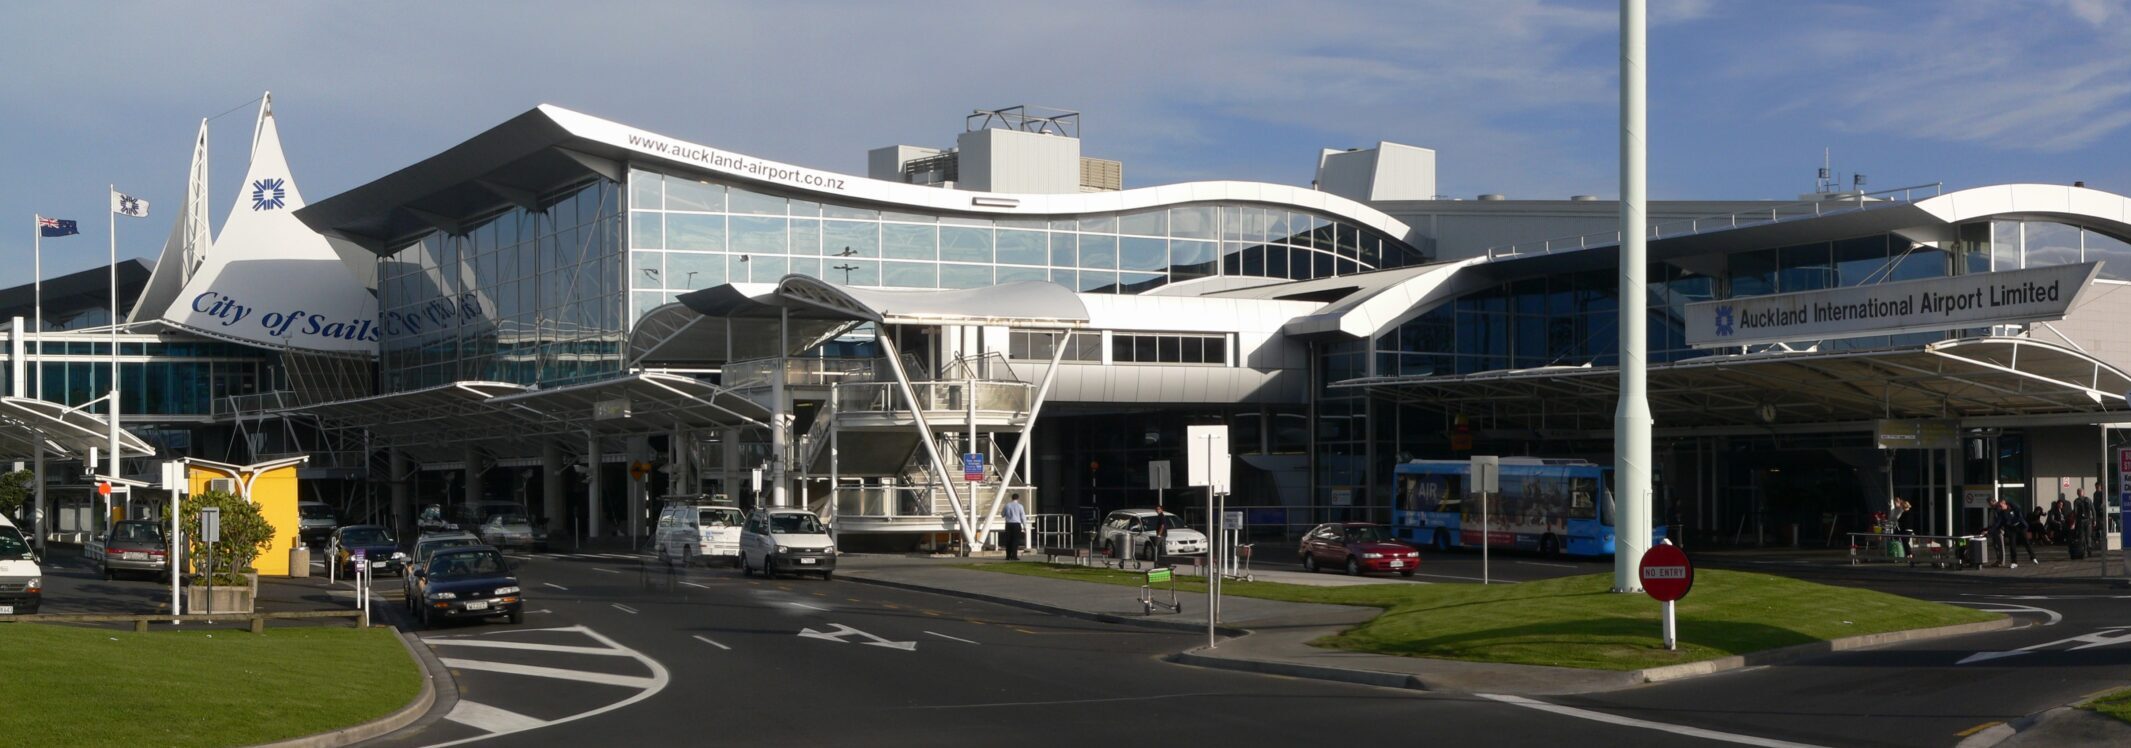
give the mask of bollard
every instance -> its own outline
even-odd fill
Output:
[[[254,615],[250,621],[250,632],[253,634],[263,634],[265,630],[265,624],[266,620],[264,616]]]

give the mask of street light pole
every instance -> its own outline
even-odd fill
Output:
[[[1646,390],[1647,326],[1646,158],[1647,141],[1646,0],[1622,0],[1620,19],[1620,237],[1618,302],[1619,396],[1615,418],[1616,546],[1613,589],[1617,592],[1640,592],[1639,564],[1651,541],[1651,417]]]

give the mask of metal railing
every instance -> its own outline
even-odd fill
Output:
[[[972,406],[969,398],[974,397],[974,410],[985,413],[1026,413],[1033,402],[1034,386],[1023,382],[977,381],[954,381],[950,382],[912,382],[911,388],[917,400],[917,410],[928,411],[964,412]],[[841,413],[892,413],[910,410],[905,404],[899,387],[893,382],[859,382],[836,385],[836,406]]]
[[[1917,200],[1942,195],[1942,182],[1872,192],[1844,193],[1829,199],[1780,203],[1768,208],[1658,223],[1650,225],[1648,238],[1657,239],[1693,235],[1711,231],[1724,230],[1907,204]],[[1618,245],[1623,238],[1617,230],[1490,247],[1485,250],[1486,257],[1492,259],[1581,250],[1593,247]]]
[[[925,485],[869,486],[842,486],[835,492],[836,516],[841,517],[876,519],[894,519],[898,518],[937,519],[950,523],[954,521],[955,511],[946,491],[937,486]],[[994,483],[975,484],[975,491],[957,489],[964,506],[974,506],[979,520],[990,515],[998,485]],[[1016,486],[1008,490],[1007,496],[1020,496],[1025,505],[1033,505],[1033,488]]]
[[[830,386],[847,382],[874,382],[884,369],[875,358],[790,358],[781,360],[784,383],[789,386]],[[773,358],[735,362],[724,366],[721,371],[721,384],[728,389],[740,389],[770,386],[781,361]]]

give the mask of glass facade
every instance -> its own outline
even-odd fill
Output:
[[[461,381],[485,380],[534,385],[558,385],[592,380],[619,374],[625,337],[621,185],[598,178],[553,195],[539,211],[514,208],[484,220],[462,236],[436,232],[382,259],[379,266],[381,391],[390,393]]]
[[[122,413],[129,422],[138,416],[208,416],[213,412],[213,399],[259,392],[271,386],[262,377],[271,376],[271,354],[238,344],[192,340],[148,341],[121,340],[119,369]],[[37,397],[41,379],[42,399],[74,407],[102,398],[110,388],[109,342],[105,342],[48,340],[41,367],[32,353],[26,372],[25,393]],[[0,366],[0,392],[12,391],[12,366]],[[108,405],[99,402],[84,409],[90,412],[108,413]]]
[[[643,170],[630,171],[630,255],[628,271],[632,319],[689,291],[729,282],[772,282],[788,273],[807,274],[845,285],[911,288],[973,288],[1017,281],[1048,281],[1090,293],[1139,293],[1173,282],[1218,275],[1308,279],[1419,263],[1425,259],[1418,250],[1368,229],[1309,212],[1251,205],[1199,203],[1104,215],[1011,218],[918,214],[782,197],[732,186]]]
[[[2013,220],[1997,220],[1986,224],[1974,224],[1963,228],[1962,239],[1970,246],[1972,269],[1999,271],[2096,261],[2102,262],[2099,278],[2131,282],[2131,242],[2089,229],[2054,222]]]

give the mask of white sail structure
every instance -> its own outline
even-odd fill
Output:
[[[292,213],[305,205],[285,158],[277,133],[270,94],[263,100],[255,130],[250,165],[229,217],[207,253],[163,314],[164,322],[197,333],[271,348],[376,355],[378,336],[376,299],[353,275],[328,240],[299,221]]]
[[[209,250],[212,243],[208,205],[208,119],[202,118],[190,167],[186,198],[143,292],[128,314],[126,321],[129,325],[160,314],[176,300]]]

